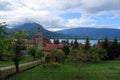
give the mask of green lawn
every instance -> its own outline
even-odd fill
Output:
[[[48,68],[43,68],[42,66],[38,66],[30,70],[20,74],[18,74],[11,78],[10,80],[120,80],[120,61],[100,61],[102,62],[94,63],[89,63],[83,64],[83,65],[79,70],[79,67],[77,65],[73,64],[61,64],[59,68],[52,69]]]
[[[95,63],[89,64],[91,63],[83,65],[82,69],[81,67],[81,72],[83,75],[83,80],[120,80],[120,61],[101,61],[103,62]]]
[[[10,65],[14,65],[14,62],[12,61],[0,61],[0,67],[9,66]],[[27,57],[21,60],[20,62],[21,63],[19,64],[24,63],[28,62],[33,61],[33,57],[29,56],[30,57]]]

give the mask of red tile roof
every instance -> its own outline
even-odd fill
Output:
[[[49,52],[53,50],[62,49],[64,46],[64,44],[46,44],[46,47],[45,45],[44,50]]]
[[[52,44],[49,38],[43,38],[43,47],[47,46],[45,45],[48,44]]]

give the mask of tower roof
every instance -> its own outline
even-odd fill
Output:
[[[37,32],[40,32],[41,28],[39,26],[37,29]]]

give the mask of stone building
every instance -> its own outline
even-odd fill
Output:
[[[43,40],[41,39],[43,39],[42,35],[42,31],[41,33],[39,26],[35,35],[35,46],[39,49],[43,49]]]

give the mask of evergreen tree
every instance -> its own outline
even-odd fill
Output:
[[[100,39],[99,38],[97,44],[101,43],[100,42]]]
[[[88,51],[90,48],[89,36],[88,38],[87,36],[84,47],[85,51]]]
[[[69,44],[69,39],[67,37],[66,43]]]
[[[75,39],[73,48],[76,49],[80,48],[79,47],[79,45],[76,37]]]
[[[58,38],[56,39],[54,39],[54,44],[59,44],[60,43]]]
[[[108,51],[108,55],[109,59],[114,59],[118,57],[119,55],[119,48],[117,39],[114,39],[114,40],[111,46],[109,46]]]
[[[66,58],[69,54],[70,50],[68,46],[64,46],[62,50],[63,51],[64,51]]]
[[[105,39],[104,39],[102,48],[106,49],[106,51],[109,46],[108,38],[106,36]]]
[[[56,40],[56,44],[59,44],[60,43],[58,37]]]

